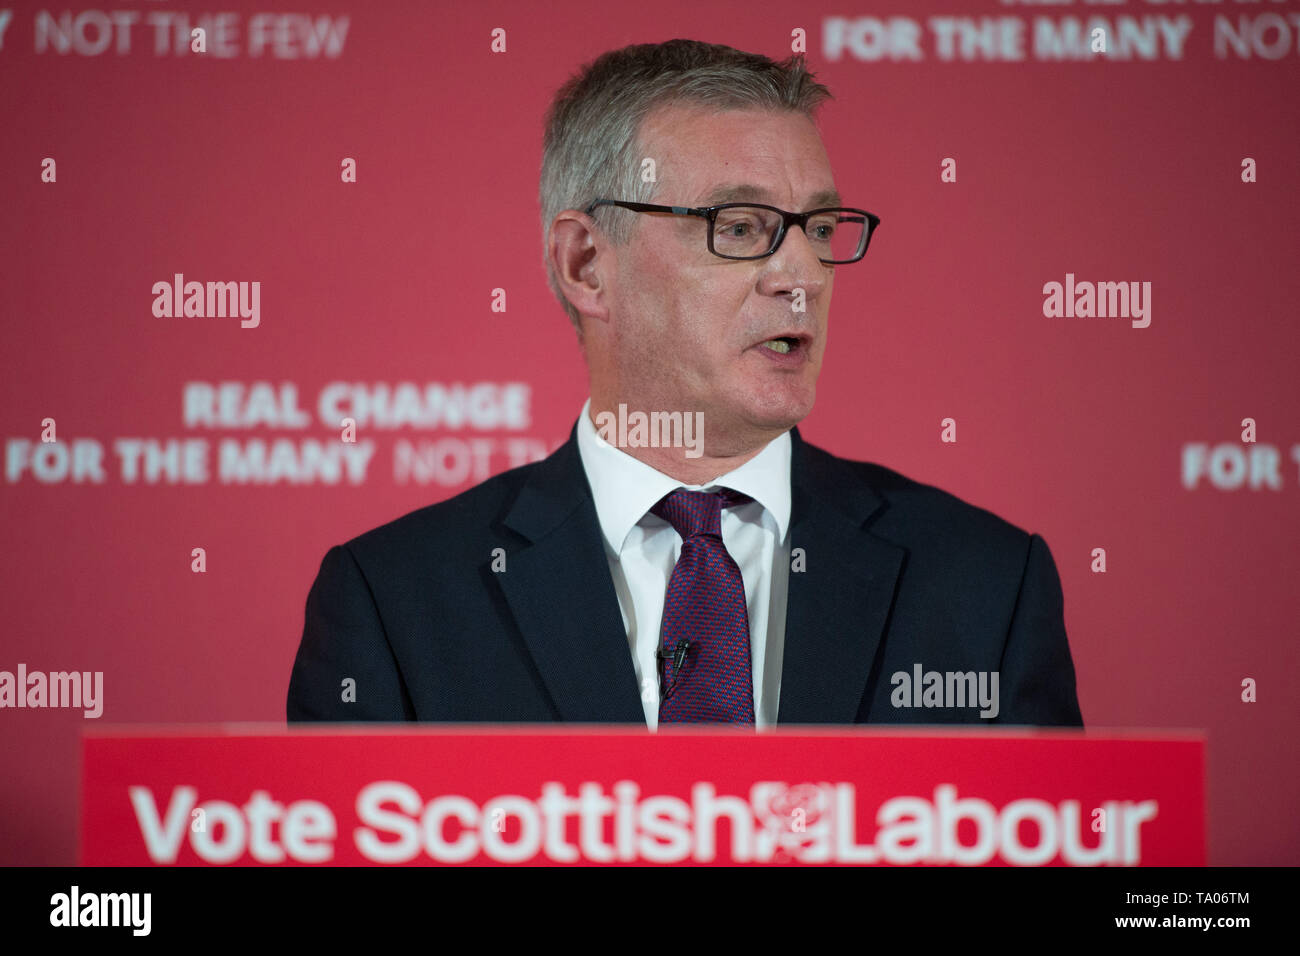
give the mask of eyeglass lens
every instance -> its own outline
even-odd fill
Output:
[[[771,251],[782,222],[780,214],[768,209],[738,206],[717,210],[713,229],[713,251],[718,255],[742,258],[762,256]],[[805,227],[805,234],[819,258],[825,260],[850,260],[855,258],[867,226],[865,217],[847,210],[839,209],[822,212],[810,218]]]

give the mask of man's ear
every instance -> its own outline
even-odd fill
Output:
[[[580,211],[570,209],[560,212],[552,223],[548,236],[548,256],[556,277],[560,291],[580,315],[608,321],[607,287],[602,278],[603,267],[613,254],[605,237],[598,231],[593,219]]]

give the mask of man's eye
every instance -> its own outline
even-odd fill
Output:
[[[728,221],[719,221],[718,226],[718,235],[728,238],[744,238],[750,235],[758,227],[752,219],[733,219]]]
[[[832,220],[821,220],[808,223],[808,232],[811,238],[823,241],[829,241],[834,235],[836,228],[836,223]]]

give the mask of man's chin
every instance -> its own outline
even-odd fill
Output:
[[[762,391],[748,391],[738,388],[725,397],[731,400],[705,407],[701,423],[706,453],[715,457],[730,457],[751,452],[797,425],[812,411],[816,388],[787,389],[780,393],[773,389]]]
[[[769,440],[799,424],[812,410],[814,397],[810,396],[778,402],[758,402],[748,408],[742,418],[747,428],[757,434],[764,434]]]

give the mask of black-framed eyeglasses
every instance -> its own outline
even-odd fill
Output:
[[[585,211],[589,216],[597,207],[608,205],[640,212],[696,216],[708,220],[707,243],[710,252],[722,258],[738,260],[760,259],[774,254],[780,246],[790,226],[797,225],[802,229],[822,263],[832,265],[851,263],[863,259],[872,234],[881,221],[879,217],[860,209],[837,207],[820,208],[801,213],[785,211],[770,205],[750,203],[726,203],[704,207],[688,207],[599,199],[590,204]]]

